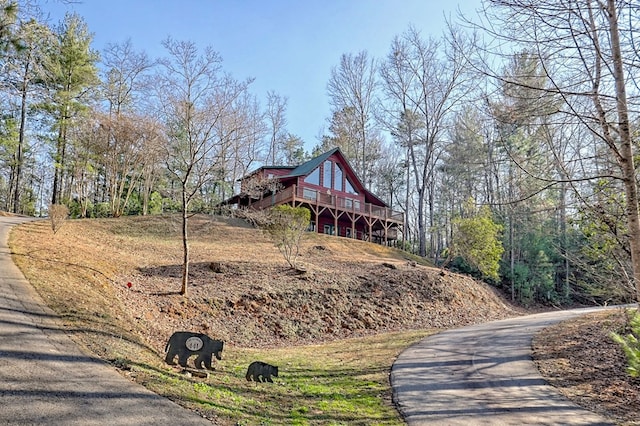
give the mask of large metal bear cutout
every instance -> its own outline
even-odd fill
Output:
[[[183,367],[187,368],[187,361],[191,355],[197,354],[198,355],[194,362],[195,368],[199,369],[206,368],[213,371],[212,362],[212,355],[221,361],[221,351],[223,350],[224,342],[212,339],[205,334],[184,331],[173,333],[166,345],[165,350],[166,353],[165,362],[171,365],[175,365],[174,359],[177,354],[178,358],[178,364]]]

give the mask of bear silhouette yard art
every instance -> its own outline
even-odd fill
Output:
[[[206,368],[213,371],[212,362],[212,357],[215,356],[218,361],[222,359],[221,355],[224,345],[223,341],[213,339],[205,334],[185,331],[173,333],[167,343],[165,350],[166,353],[165,362],[171,365],[175,365],[174,358],[178,355],[178,364],[186,369],[188,359],[193,355],[197,355],[194,361],[194,365],[196,369]]]
[[[249,382],[252,380],[258,382],[268,382],[273,383],[272,377],[278,377],[278,367],[259,361],[253,361],[249,366],[246,374],[246,378]]]

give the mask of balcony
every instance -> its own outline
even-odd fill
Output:
[[[377,219],[402,225],[404,221],[404,213],[394,211],[388,208],[362,202],[359,200],[325,193],[315,190],[299,187],[293,185],[277,193],[269,195],[264,198],[251,203],[251,207],[255,209],[266,209],[277,205],[291,203],[299,204],[304,203],[322,208],[323,207],[332,209],[339,212],[345,212],[365,216],[373,219]]]

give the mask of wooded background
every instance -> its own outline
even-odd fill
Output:
[[[294,165],[338,145],[367,187],[396,210],[405,212],[407,221],[400,244],[404,249],[501,286],[521,303],[624,302],[640,297],[640,235],[635,158],[638,134],[640,2],[615,0],[485,0],[479,16],[457,18],[441,38],[425,37],[412,26],[389,41],[388,55],[375,59],[365,51],[343,53],[326,86],[332,109],[326,134],[319,141],[304,141],[287,130],[287,97],[271,92],[262,104],[251,91],[251,80],[238,80],[227,72],[217,51],[186,41],[165,39],[165,56],[158,60],[134,48],[135,40],[111,44],[102,52],[93,51],[91,30],[79,15],[67,15],[61,23],[46,23],[34,2],[0,0],[0,209],[28,215],[46,215],[50,204],[66,204],[75,218],[186,212],[214,213],[218,203],[234,194],[238,178],[261,165]],[[484,238],[489,242],[478,248],[463,243]],[[494,270],[482,265],[497,254]]]

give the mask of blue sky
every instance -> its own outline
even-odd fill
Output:
[[[174,39],[192,41],[202,48],[210,45],[223,57],[223,68],[237,79],[256,78],[250,89],[262,102],[270,90],[288,98],[287,118],[289,131],[303,139],[308,150],[315,145],[322,130],[326,129],[330,110],[326,90],[332,67],[337,66],[342,53],[355,53],[366,50],[371,57],[384,58],[394,36],[402,34],[411,25],[419,29],[424,37],[441,35],[445,27],[445,16],[455,16],[458,7],[468,15],[474,15],[481,0],[182,0],[84,0],[67,4],[53,0],[45,0],[44,7],[55,24],[68,11],[74,11],[84,18],[94,36],[94,49],[101,51],[106,44],[122,42],[129,38],[136,50],[145,51],[152,59],[165,55],[160,42],[170,36]]]

